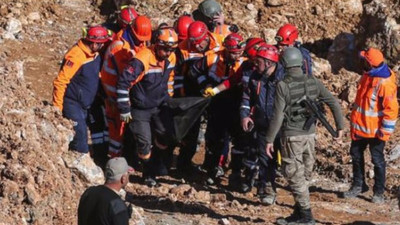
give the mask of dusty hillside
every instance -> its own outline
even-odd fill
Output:
[[[85,187],[96,182],[101,182],[101,177],[96,176],[96,167],[86,161],[93,170],[93,177],[83,177],[78,168],[72,169],[79,156],[67,152],[67,144],[72,135],[69,123],[47,103],[51,101],[52,81],[57,74],[60,60],[69,47],[81,36],[80,28],[85,25],[104,21],[113,8],[112,1],[67,0],[3,0],[0,6],[0,196],[0,224],[75,224],[77,202]],[[358,79],[357,51],[366,46],[377,46],[383,49],[391,66],[399,67],[400,34],[398,1],[392,0],[361,1],[357,0],[330,1],[324,0],[271,0],[241,1],[227,0],[222,2],[227,22],[237,24],[244,36],[261,36],[272,42],[277,29],[282,23],[291,22],[300,28],[302,42],[313,52],[315,73],[340,100],[343,110],[347,115],[349,105],[355,97],[355,86]],[[277,205],[269,207],[261,206],[254,192],[245,195],[231,191],[224,181],[220,187],[205,187],[197,177],[187,180],[174,177],[164,177],[162,187],[150,189],[137,183],[135,178],[127,190],[133,193],[133,203],[144,208],[144,220],[150,224],[271,224],[278,216],[287,216],[292,210],[293,201],[283,179],[279,180],[280,187]],[[351,165],[348,151],[350,142],[348,130],[343,143],[333,143],[324,129],[320,128],[318,134],[316,177],[311,188],[312,207],[317,221],[322,224],[377,224],[399,224],[400,216],[395,195],[400,182],[400,160],[399,129],[388,143],[386,149],[388,162],[387,179],[387,203],[378,207],[368,202],[372,194],[371,190],[362,198],[347,200],[338,198],[339,193],[347,189],[351,175]],[[138,12],[150,16],[155,26],[161,22],[172,23],[181,13],[193,11],[200,1],[163,0],[133,1]],[[367,163],[370,186],[373,176],[372,163]],[[202,151],[196,155],[195,163],[201,163]]]

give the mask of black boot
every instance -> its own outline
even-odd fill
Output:
[[[298,204],[295,204],[293,213],[288,217],[284,218],[278,218],[276,222],[276,224],[281,225],[286,225],[299,219],[300,219],[300,208]]]
[[[315,225],[315,221],[312,214],[311,208],[307,209],[300,209],[300,218],[298,220],[291,222],[288,223],[288,225]]]

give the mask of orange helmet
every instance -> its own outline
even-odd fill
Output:
[[[200,21],[196,21],[192,23],[191,23],[188,29],[188,37],[191,44],[196,44],[194,45],[201,43],[207,37],[208,29],[205,23],[204,23]]]
[[[151,39],[151,35],[152,31],[151,22],[149,18],[145,16],[138,16],[134,21],[134,22],[131,26],[132,31],[133,33],[139,41],[150,41]]]
[[[246,57],[253,58],[255,57],[257,53],[257,49],[259,48],[262,43],[265,43],[264,39],[260,38],[250,38],[246,40],[246,45],[244,51],[244,55],[245,53]]]
[[[174,28],[175,28],[175,30],[178,34],[178,38],[180,41],[188,38],[188,29],[191,23],[193,23],[193,19],[188,15],[183,15],[176,20]]]
[[[131,24],[138,16],[138,15],[134,8],[132,7],[125,7],[124,9],[123,7],[118,15],[117,21],[120,27],[123,28],[124,28]]]
[[[173,28],[169,27],[161,27],[157,32],[156,45],[168,47],[172,48],[176,48],[178,45],[178,36]]]
[[[290,24],[286,24],[280,28],[279,29],[275,38],[278,43],[278,44],[285,45],[292,45],[294,42],[298,37],[298,30],[294,25]]]
[[[107,29],[99,25],[97,26],[93,26],[88,29],[85,38],[85,40],[92,42],[99,43],[104,43],[110,40],[109,38],[109,34]]]
[[[223,46],[230,52],[236,52],[243,51],[244,49],[243,37],[240,35],[236,33],[230,33],[225,39],[223,43]]]

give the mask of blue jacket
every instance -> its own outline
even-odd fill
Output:
[[[135,58],[131,60],[126,68],[118,79],[117,86],[117,97],[118,107],[121,113],[126,113],[130,111],[130,106],[139,109],[148,109],[161,106],[169,97],[173,95],[174,70],[175,66],[175,54],[171,54],[169,58],[165,59],[163,63],[157,60],[153,49],[144,48],[138,52]]]
[[[284,79],[284,73],[276,73],[283,68],[279,62],[275,71],[270,77],[266,77],[260,74],[253,70],[245,87],[242,98],[240,113],[241,119],[247,117],[251,117],[256,125],[256,126],[261,127],[268,127],[269,121],[273,117],[273,113],[275,94],[275,90],[278,82]]]

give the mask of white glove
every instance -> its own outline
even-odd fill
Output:
[[[126,122],[124,123],[128,123],[132,121],[132,117],[130,112],[122,114],[120,114],[120,117],[121,121]]]

